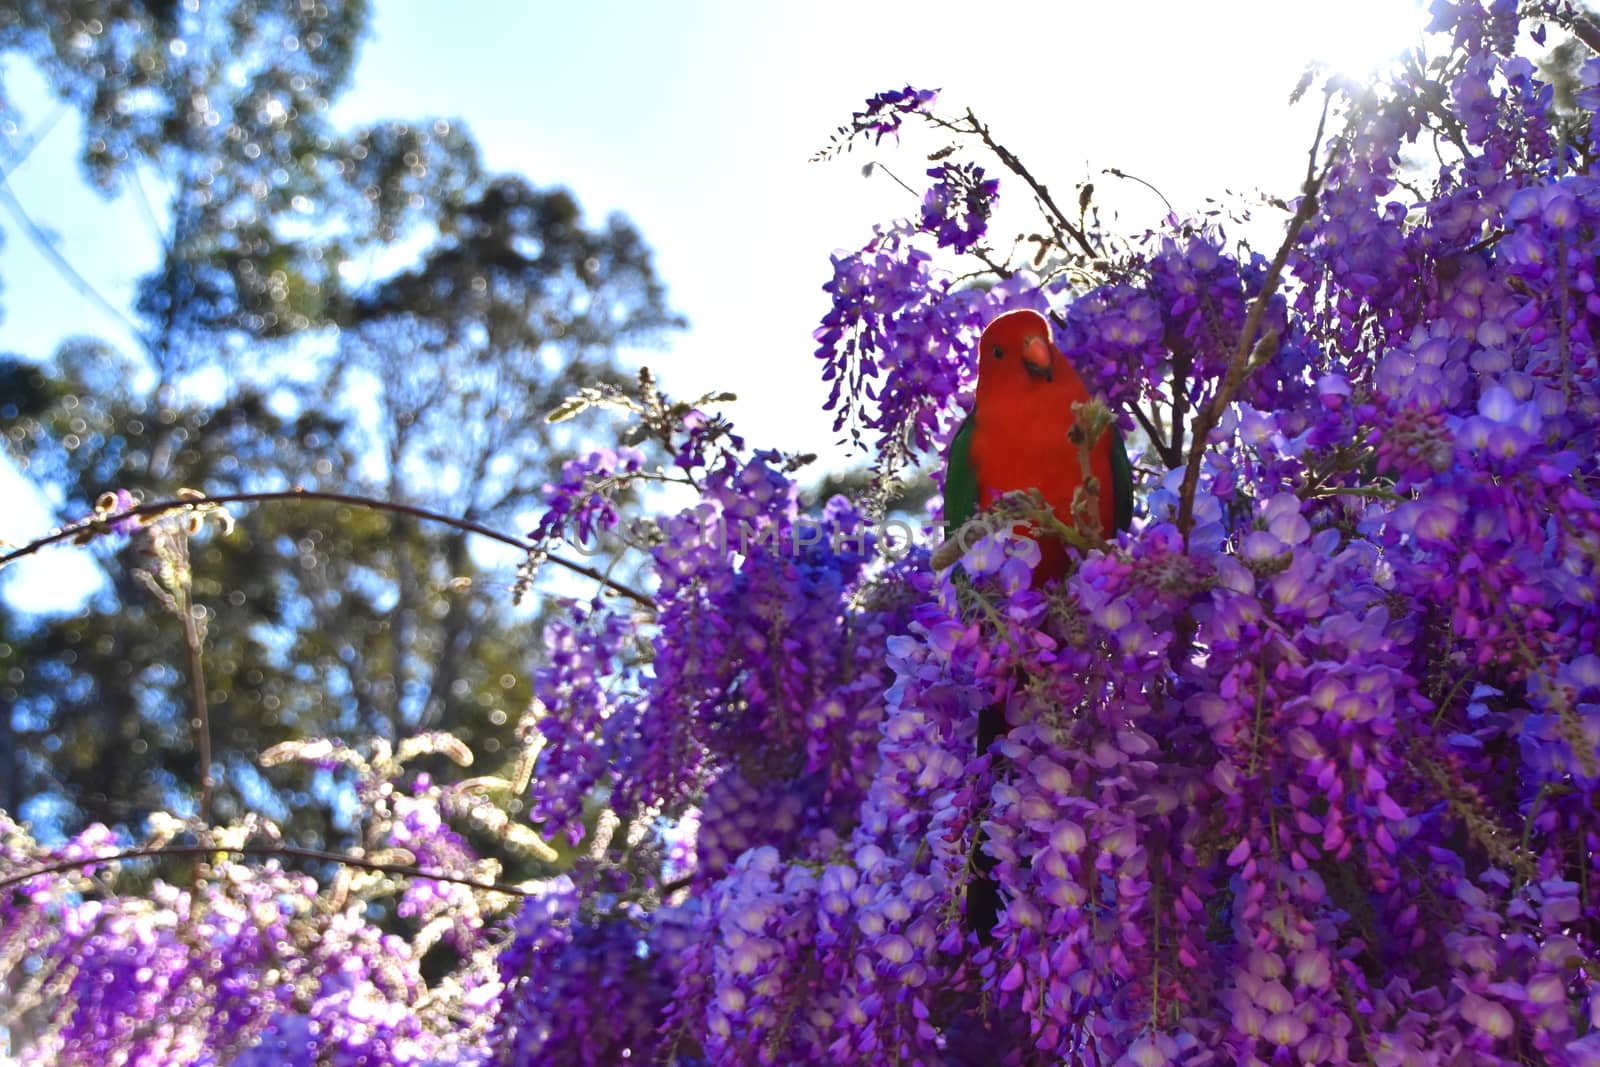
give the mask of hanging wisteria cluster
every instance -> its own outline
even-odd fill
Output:
[[[634,449],[601,450],[550,486],[538,543],[616,538],[643,560],[630,595],[575,602],[546,629],[525,776],[513,783],[538,834],[579,850],[541,879],[504,887],[459,829],[489,826],[475,794],[329,742],[284,754],[351,771],[373,816],[364,868],[324,883],[242,856],[263,827],[194,830],[195,878],[124,892],[103,855],[134,846],[97,828],[55,849],[0,821],[0,1023],[23,1064],[1106,1064],[1600,1064],[1600,183],[1589,115],[1600,103],[1600,58],[1583,63],[1572,108],[1523,54],[1553,28],[1599,44],[1600,33],[1566,4],[1434,0],[1431,41],[1378,85],[1327,82],[1325,126],[1281,245],[1254,252],[1217,224],[1170,217],[1158,231],[1118,241],[1095,226],[1086,189],[1070,216],[973,115],[946,116],[935,93],[908,87],[874,96],[824,154],[927,131],[974,158],[937,152],[921,206],[833,261],[830,308],[816,336],[836,428],[875,450],[887,474],[943,449],[969,402],[977,332],[1000,311],[1029,306],[1053,317],[1058,344],[1116,413],[1139,458],[1135,529],[1081,553],[1062,581],[1033,585],[1037,547],[1002,528],[936,572],[926,538],[897,543],[869,502],[802,507],[798,457],[747,449],[717,416],[662,401],[647,381],[635,409],[675,460],[657,471]],[[1044,213],[1035,274],[996,252],[986,229],[1003,186]],[[981,848],[1002,896],[993,939],[979,939],[962,921]],[[648,523],[626,520],[617,499],[646,477],[689,495]],[[987,753],[975,747],[978,710],[1001,701],[1011,728]],[[386,890],[411,936],[380,933],[375,904]],[[458,965],[425,981],[423,956],[440,944]],[[989,284],[957,284],[959,262]]]

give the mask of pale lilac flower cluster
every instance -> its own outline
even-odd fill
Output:
[[[642,469],[645,457],[640,450],[628,446],[615,449],[601,449],[564,464],[561,482],[543,487],[548,507],[538,526],[529,536],[542,541],[561,531],[584,543],[592,541],[598,534],[615,528],[619,521],[615,497],[620,488],[630,484],[629,477]]]
[[[5,1021],[22,1065],[185,1064],[251,1067],[268,1064],[392,1067],[474,1060],[476,1040],[438,1026],[438,1013],[423,1010],[419,958],[408,939],[378,930],[356,900],[341,910],[330,909],[313,878],[285,871],[274,861],[255,867],[213,860],[210,877],[189,888],[156,879],[142,895],[106,895],[84,877],[93,864],[29,879],[0,895],[0,990],[4,990]],[[96,826],[56,849],[28,843],[20,828],[0,815],[0,836],[6,840],[3,874],[18,873],[50,863],[107,855],[129,843]]]

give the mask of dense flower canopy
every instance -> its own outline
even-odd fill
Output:
[[[925,538],[897,544],[871,504],[834,498],[819,513],[802,508],[797,458],[750,449],[699,406],[638,403],[650,431],[672,440],[675,466],[653,473],[634,449],[601,450],[550,487],[540,539],[622,537],[646,558],[650,607],[616,596],[575,604],[547,628],[525,800],[537,830],[587,850],[558,877],[493,892],[413,877],[397,909],[416,937],[379,933],[362,891],[221,861],[193,888],[157,884],[141,897],[108,893],[85,861],[116,844],[100,828],[53,850],[4,823],[6,871],[78,864],[13,882],[0,900],[0,963],[19,999],[4,1021],[25,1063],[1084,1063],[1600,1064],[1600,291],[1600,182],[1588,118],[1600,101],[1600,58],[1583,64],[1573,107],[1518,50],[1553,26],[1594,34],[1567,5],[1435,1],[1435,57],[1414,56],[1377,86],[1329,81],[1327,128],[1280,247],[1256,253],[1211,221],[1182,220],[1122,242],[1063,212],[975,117],[945,118],[934,93],[909,87],[873,97],[829,150],[929,126],[983,157],[939,161],[918,212],[834,258],[830,309],[815,337],[838,428],[876,449],[886,472],[947,444],[974,384],[971,349],[984,322],[1018,306],[1050,314],[1058,343],[1142,447],[1136,528],[1081,552],[1067,578],[1034,588],[1032,543],[994,534],[936,573]],[[404,774],[402,761],[329,745],[296,754],[354,770],[393,847],[427,870],[495,874],[454,829],[477,794]],[[1001,190],[1035,196],[1051,235],[1033,273],[994,256],[985,229]],[[981,835],[1004,901],[993,942],[981,943],[960,921]],[[693,497],[647,524],[623,522],[616,492],[652,473]],[[976,750],[977,711],[1001,701],[1011,728],[987,753]],[[425,981],[422,956],[446,939],[460,967]],[[989,272],[984,286],[956,282],[956,261]]]

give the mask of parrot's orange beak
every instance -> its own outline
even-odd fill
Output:
[[[1048,341],[1041,336],[1036,335],[1026,338],[1022,348],[1021,357],[1026,368],[1031,376],[1048,380],[1052,377],[1052,352]]]

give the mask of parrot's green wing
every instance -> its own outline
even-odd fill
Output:
[[[971,460],[971,448],[976,426],[976,411],[966,417],[952,441],[948,451],[944,492],[944,511],[947,536],[953,537],[955,533],[978,509],[978,487],[977,474]]]
[[[1112,430],[1113,438],[1111,446],[1111,464],[1115,509],[1115,525],[1117,530],[1124,531],[1130,529],[1133,512],[1133,472],[1120,428],[1114,426]]]

